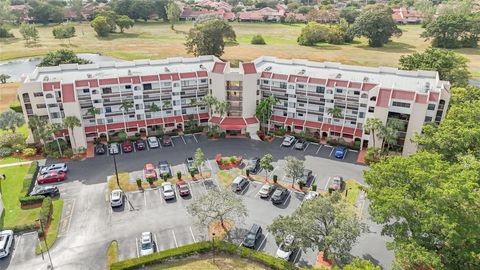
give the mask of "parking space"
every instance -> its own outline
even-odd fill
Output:
[[[183,139],[186,145],[187,144],[198,144],[198,140],[195,134],[186,134],[180,137],[184,138]]]
[[[171,139],[173,148],[174,147],[183,145],[187,144],[186,143],[183,138],[182,136],[172,136]]]

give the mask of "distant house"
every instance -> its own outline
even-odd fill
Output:
[[[226,12],[230,12],[231,11],[233,7],[229,4],[223,1],[218,1],[204,0],[200,0],[195,2],[195,6],[207,8],[217,10],[222,9],[226,11]]]
[[[69,8],[65,8],[64,13],[64,20],[69,21],[75,21],[79,20],[79,19],[76,13],[73,9]]]
[[[180,16],[180,20],[193,21],[197,19],[200,15],[214,14],[217,15],[225,20],[230,21],[236,20],[235,19],[235,15],[233,12],[223,9],[223,8],[215,10],[203,9],[193,9],[193,8],[189,6],[185,6],[182,11],[182,12]]]
[[[402,8],[393,9],[393,12],[392,17],[397,23],[408,24],[421,23],[422,21],[422,16],[420,12],[413,10],[408,10],[407,8],[401,7]]]
[[[92,2],[84,5],[83,8],[82,14],[84,18],[84,19],[89,20],[93,19],[95,14],[95,11],[98,11],[104,8],[107,5],[104,3],[98,3]]]
[[[10,7],[11,12],[17,15],[19,23],[20,22],[30,22],[34,20],[28,15],[28,14],[30,7],[28,4],[23,4],[25,5],[14,5],[10,6]]]
[[[280,22],[285,16],[285,10],[276,10],[269,7],[266,7],[259,10],[255,10],[242,12],[239,13],[239,21],[246,22],[264,21],[275,22]]]

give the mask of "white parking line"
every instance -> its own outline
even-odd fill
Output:
[[[197,241],[196,240],[192,229],[191,226],[189,227],[191,234],[191,235],[195,244]]]
[[[324,190],[327,191],[328,189],[328,187],[331,177],[329,177],[325,186]]]
[[[135,243],[137,255],[137,257],[140,257],[139,249],[139,245],[138,240],[139,239],[135,238]]]
[[[285,205],[291,195],[291,191],[289,191],[289,193],[287,197],[284,201],[282,205]]]
[[[144,198],[144,202],[146,208],[147,205],[146,192],[143,192]]]
[[[178,247],[178,245],[175,234],[172,228],[171,232],[172,230],[173,239],[174,237],[175,246]]]
[[[207,189],[204,183],[205,179],[204,181],[203,179],[202,184],[206,193]]]
[[[185,145],[187,144],[184,138],[184,136],[180,136]]]
[[[300,251],[301,250],[297,250],[297,253],[293,261],[294,265],[295,264],[299,257]]]
[[[270,233],[267,233],[264,238],[260,244],[257,249],[258,252],[259,250],[262,246],[263,244],[266,240],[269,234]]]
[[[193,137],[196,142],[197,144],[198,142],[198,141],[195,135],[196,134],[192,134]]]
[[[211,171],[212,172],[213,172],[213,168],[210,163],[210,160],[207,160],[207,164]]]
[[[154,239],[155,243],[154,242],[155,246],[155,251],[158,251],[158,245],[157,247],[158,244],[157,237],[155,233],[152,235],[154,235]]]
[[[13,260],[14,259],[17,248],[21,240],[22,236],[23,235],[19,235],[18,237],[17,235],[17,238],[15,242],[16,242],[14,248],[14,249],[11,256],[11,260]]]
[[[190,191],[190,195],[193,200],[193,189],[189,182],[187,182],[187,184],[189,187]]]
[[[307,145],[303,151],[304,153],[306,151],[310,144],[311,143],[307,143]]]
[[[318,153],[322,147],[323,146],[321,143],[317,150],[315,154],[319,154]]]
[[[331,157],[335,149],[335,148],[332,147],[332,149],[329,155],[329,157]]]
[[[173,141],[173,137],[172,136],[171,141],[172,147],[175,147],[175,145]]]
[[[342,158],[342,160],[344,160],[348,152],[348,148],[347,150],[346,148],[345,153]]]

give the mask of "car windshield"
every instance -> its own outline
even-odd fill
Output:
[[[183,191],[188,190],[188,186],[184,184],[182,185],[181,186],[180,184],[179,189]]]
[[[152,248],[152,244],[149,242],[145,243],[142,243],[142,250],[148,250]]]
[[[168,170],[168,165],[164,164],[161,164],[160,167],[161,170],[164,171]]]
[[[172,187],[169,185],[164,185],[163,188],[165,192],[167,192],[172,191]]]
[[[147,169],[145,172],[146,174],[150,174],[154,173],[154,170],[152,169]]]
[[[263,186],[261,190],[265,192],[267,192],[270,188],[270,186]]]
[[[255,238],[255,234],[253,233],[249,233],[246,238],[250,240],[254,240]]]

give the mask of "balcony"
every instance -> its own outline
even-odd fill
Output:
[[[233,112],[237,111],[236,112],[240,111],[241,113],[242,109],[242,106],[230,106],[229,111]]]
[[[242,101],[243,99],[241,96],[227,95],[227,101]]]
[[[237,86],[227,85],[226,90],[242,91],[242,86]]]

